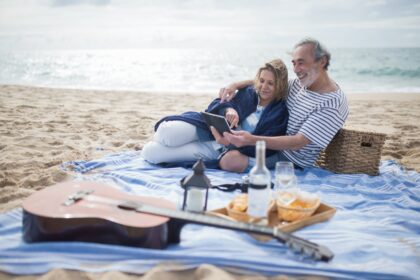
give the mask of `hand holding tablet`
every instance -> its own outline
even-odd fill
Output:
[[[226,119],[222,116],[206,112],[201,112],[201,114],[203,118],[209,127],[212,126],[216,128],[216,130],[221,134],[219,135],[223,135],[223,132],[227,132],[232,133],[232,132]]]

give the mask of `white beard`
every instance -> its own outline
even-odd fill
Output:
[[[319,75],[318,70],[317,72],[314,68],[310,70],[306,73],[306,76],[302,79],[300,79],[300,81],[301,85],[307,88],[308,87],[309,87],[315,82]]]

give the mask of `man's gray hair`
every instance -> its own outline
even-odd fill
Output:
[[[325,70],[328,70],[328,65],[329,67],[331,57],[331,53],[326,49],[326,47],[317,40],[312,38],[305,38],[296,44],[294,48],[295,49],[302,45],[311,44],[313,47],[313,53],[315,61],[319,61],[322,57],[326,57],[326,63],[324,67]]]

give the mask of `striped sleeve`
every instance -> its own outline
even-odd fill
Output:
[[[304,124],[303,124],[298,133],[302,134],[319,147],[323,149],[327,147],[327,146],[338,131],[344,125],[345,119],[336,108],[324,107],[317,111],[313,112]]]

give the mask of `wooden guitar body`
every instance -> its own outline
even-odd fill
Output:
[[[38,191],[23,202],[23,237],[26,242],[55,241],[75,241],[94,242],[160,249],[165,248],[168,243],[179,242],[180,230],[183,224],[175,220],[169,222],[170,218],[124,210],[118,207],[121,201],[128,201],[144,203],[172,209],[176,208],[174,204],[164,199],[138,196],[127,194],[100,183],[90,182],[66,182]],[[64,205],[66,198],[81,190],[93,190],[92,194],[70,205]]]

